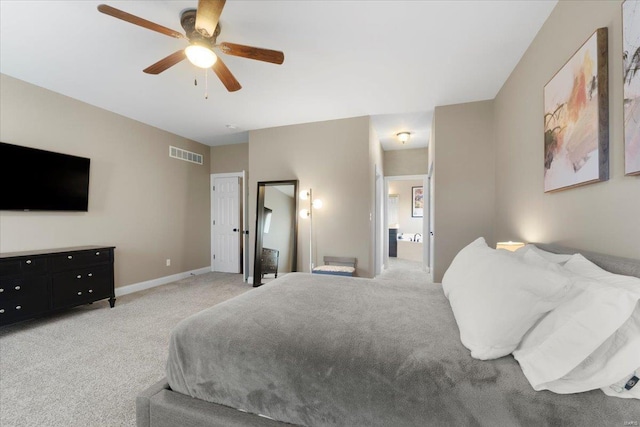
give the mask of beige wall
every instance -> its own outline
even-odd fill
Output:
[[[367,277],[372,275],[370,256],[371,227],[369,218],[370,206],[369,117],[354,118],[249,131],[249,208],[251,273],[253,268],[255,233],[256,190],[258,181],[288,180],[295,179],[300,180],[300,189],[313,188],[314,198],[320,198],[324,204],[322,208],[315,211],[314,221],[315,237],[314,257],[317,265],[322,264],[323,256],[355,256],[358,260],[357,275]],[[300,271],[309,271],[309,237],[308,220],[300,218],[298,238],[298,265]]]
[[[209,266],[209,147],[1,74],[0,79],[0,139],[4,142],[91,158],[89,210],[85,213],[0,211],[0,251],[4,252],[95,244],[116,246],[116,286],[126,285]],[[204,166],[169,158],[169,144],[204,155]],[[167,258],[171,258],[171,267],[164,265]]]
[[[234,144],[210,147],[211,164],[210,171],[212,173],[230,173],[248,171],[249,167],[248,147],[249,143],[241,143],[239,144]]]
[[[562,0],[558,4],[499,93],[495,101],[497,147],[496,166],[496,238],[500,240],[509,239],[530,242],[554,242],[573,247],[640,259],[640,177],[624,177],[622,72],[621,55],[622,38],[620,1],[603,1],[575,2]],[[543,193],[543,87],[598,27],[608,27],[609,52],[610,181],[547,194]]]
[[[389,194],[398,194],[398,225],[399,223],[398,233],[409,233],[413,234],[418,233],[423,234],[423,217],[412,217],[412,187],[423,186],[423,180],[404,180],[394,181],[396,180],[388,182]]]
[[[493,101],[483,101],[464,104],[436,107],[434,115],[434,136],[432,140],[435,164],[433,177],[435,189],[434,200],[434,281],[440,282],[444,273],[459,250],[479,236],[484,236],[490,245],[494,245],[495,183],[494,118]]]
[[[412,149],[385,151],[384,154],[384,176],[390,176],[413,175],[428,174],[428,148],[418,148],[416,149]]]

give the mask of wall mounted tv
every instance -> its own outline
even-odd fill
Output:
[[[88,202],[90,159],[4,143],[0,142],[0,210],[76,211],[88,211]]]

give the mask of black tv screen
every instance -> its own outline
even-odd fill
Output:
[[[0,143],[0,210],[76,211],[88,211],[88,199],[90,159],[4,143]]]

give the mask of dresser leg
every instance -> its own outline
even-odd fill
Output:
[[[110,299],[109,297],[109,303],[111,308],[113,308],[115,305],[116,298],[115,297],[111,297]]]

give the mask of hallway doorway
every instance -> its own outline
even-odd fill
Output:
[[[385,177],[385,193],[386,197],[384,230],[385,238],[384,263],[386,269],[395,266],[403,265],[403,262],[419,265],[422,271],[429,272],[428,264],[429,254],[428,240],[427,236],[429,208],[429,191],[427,175],[409,175],[405,176],[393,176]]]

